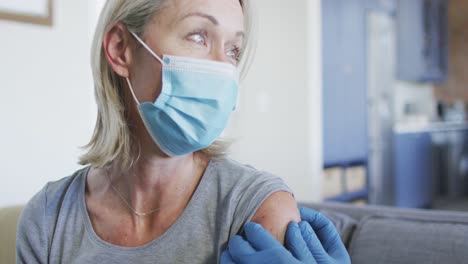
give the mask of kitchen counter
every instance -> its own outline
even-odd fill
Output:
[[[431,133],[444,132],[458,131],[463,130],[468,130],[468,122],[450,121],[452,122],[421,122],[415,121],[417,122],[401,122],[396,124],[394,128],[394,132],[399,134],[402,133],[423,133],[427,132]]]

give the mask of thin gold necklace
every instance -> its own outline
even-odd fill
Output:
[[[107,167],[106,169],[106,175],[113,190],[118,196],[133,213],[139,217],[145,217],[151,215],[156,212],[161,210],[164,207],[160,207],[152,210],[148,212],[140,212],[135,209],[125,198],[115,187],[112,183],[109,173],[109,169]],[[186,189],[186,185],[181,191],[181,193],[185,191]]]

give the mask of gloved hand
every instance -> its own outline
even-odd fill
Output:
[[[330,264],[334,263],[339,264],[346,264],[351,263],[349,256],[336,230],[331,222],[321,214],[315,211],[305,208],[300,208],[302,221],[298,224],[292,221],[288,226],[285,238],[285,245],[289,250],[284,247],[259,224],[251,223],[247,223],[244,228],[247,241],[240,236],[234,236],[229,242],[228,249],[224,251],[221,257],[221,263],[283,263],[300,264],[298,263]],[[317,231],[317,235],[312,229],[312,227]]]
[[[350,257],[335,227],[331,221],[322,214],[316,211],[301,206],[300,211],[302,221],[299,225],[301,229],[304,240],[308,248],[312,254],[316,262],[320,264],[331,263],[347,264],[351,263]],[[306,222],[310,224],[310,226],[306,226]],[[312,229],[309,228],[311,225]]]
[[[309,263],[311,264],[315,262],[311,253],[304,242],[299,225],[292,221],[288,226],[286,234],[286,239],[297,240],[301,240],[304,245],[303,247],[299,246],[293,247],[291,253],[272,236],[259,224],[250,222],[244,226],[244,230],[247,241],[241,236],[237,235],[229,240],[228,249],[224,251],[221,257],[221,264],[228,264],[236,263],[247,264],[259,264],[263,263],[274,264],[290,263],[292,264]]]

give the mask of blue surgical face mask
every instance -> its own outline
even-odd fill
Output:
[[[130,32],[150,54],[162,64],[162,90],[155,102],[139,102],[135,95],[130,81],[127,77],[128,84],[134,98],[137,103],[141,118],[153,140],[160,149],[169,156],[182,156],[208,147],[218,138],[227,125],[230,114],[235,108],[238,90],[238,72],[236,67],[230,64],[214,61],[164,55],[162,59],[154,52],[135,34]]]

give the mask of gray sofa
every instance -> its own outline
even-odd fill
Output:
[[[357,206],[335,203],[323,203],[319,204],[301,204],[323,213],[330,218],[340,232],[341,237],[347,248],[353,264],[406,263],[442,264],[455,263],[468,263],[468,212],[461,212],[441,211],[370,206]]]

